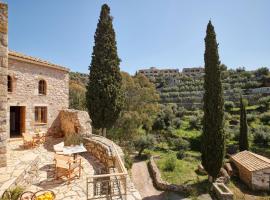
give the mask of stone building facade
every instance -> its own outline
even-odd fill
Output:
[[[69,69],[40,59],[13,52],[8,50],[8,5],[0,2],[0,167],[7,166],[6,149],[7,139],[11,137],[21,136],[22,132],[29,132],[37,130],[37,129],[46,131],[51,126],[58,115],[60,110],[69,108]]]
[[[15,52],[9,51],[8,56],[8,96],[7,124],[8,130],[7,129],[8,137],[19,136],[24,132],[33,132],[36,130],[48,130],[58,115],[60,110],[67,109],[69,105],[69,69],[38,59]]]

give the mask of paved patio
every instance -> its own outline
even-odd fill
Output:
[[[62,179],[56,180],[54,177],[54,167],[53,163],[54,153],[52,149],[53,144],[60,143],[61,139],[49,138],[45,144],[39,147],[32,149],[22,149],[22,139],[11,140],[8,144],[7,157],[8,155],[8,166],[4,168],[0,168],[0,187],[4,188],[6,186],[10,183],[14,181],[24,172],[27,165],[31,162],[38,161],[38,168],[37,170],[38,174],[37,178],[32,185],[28,186],[25,190],[35,192],[39,190],[51,190],[55,192],[56,196],[56,200],[63,200],[61,199],[70,200],[79,200],[86,199],[86,179],[97,171],[103,168],[102,164],[88,153],[84,153],[79,156],[82,160],[82,175],[80,179],[74,179],[69,186],[66,181]]]
[[[104,170],[104,165],[100,162],[88,152],[81,154],[77,157],[82,158],[82,173],[80,179],[74,179],[68,186],[66,179],[55,179],[54,168],[54,154],[53,145],[61,142],[62,138],[58,139],[49,137],[46,140],[45,144],[35,148],[29,149],[24,149],[22,146],[23,142],[21,138],[17,139],[11,139],[7,145],[7,155],[8,163],[7,167],[0,168],[0,197],[6,189],[15,185],[25,185],[25,191],[30,191],[35,192],[41,190],[52,190],[56,195],[56,200],[86,200],[87,184],[87,178],[95,174],[99,174]],[[127,200],[136,200],[141,199],[140,195],[134,186],[128,175],[127,180]],[[88,191],[93,191],[92,185]],[[122,198],[115,197],[112,199],[120,199]]]

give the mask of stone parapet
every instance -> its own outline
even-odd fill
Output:
[[[7,121],[7,84],[8,62],[8,5],[0,2],[0,167],[5,167],[7,164],[6,151],[6,147]]]

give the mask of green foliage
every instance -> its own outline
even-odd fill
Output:
[[[6,191],[5,192],[1,198],[0,199],[1,200],[18,200],[21,194],[23,193],[24,189],[21,187],[17,186],[13,188]]]
[[[247,120],[246,107],[243,101],[242,97],[241,95],[240,102],[240,127],[239,144],[239,150],[242,151],[247,150],[249,149],[248,136],[248,127]]]
[[[172,121],[173,127],[177,129],[181,127],[182,122],[180,118],[174,118]]]
[[[264,125],[270,125],[270,112],[266,112],[268,113],[264,113],[260,116],[261,122],[263,122]]]
[[[255,74],[257,77],[266,76],[269,74],[269,69],[266,67],[260,67],[262,68],[258,68],[255,72]]]
[[[132,159],[127,151],[124,151],[124,156],[125,166],[127,169],[131,169],[133,164],[133,160]]]
[[[156,116],[159,111],[159,103],[158,105],[159,96],[155,88],[154,84],[149,81],[146,77],[140,74],[134,77],[133,77],[126,73],[122,73],[122,88],[124,92],[124,104],[123,109],[118,119],[112,128],[109,132],[109,137],[115,139],[119,140],[122,145],[126,142],[129,143],[141,133],[138,130],[142,128],[145,132],[150,132],[152,128],[154,120]]]
[[[93,126],[98,129],[102,128],[104,137],[106,134],[106,128],[111,128],[114,124],[118,118],[123,105],[122,79],[119,66],[120,62],[120,59],[117,54],[117,49],[114,28],[113,30],[112,18],[110,15],[110,9],[108,5],[104,4],[101,9],[100,18],[97,27],[95,35],[95,43],[93,49],[91,64],[89,68],[90,72],[89,77],[89,81],[87,87],[87,92],[86,99],[88,111],[92,120]]]
[[[79,144],[83,143],[83,139],[81,135],[79,134],[73,133],[75,134],[67,134],[64,139],[64,142],[65,146],[77,145],[81,145]]]
[[[269,145],[270,141],[270,128],[267,126],[260,126],[256,128],[253,131],[254,143],[257,145],[261,145],[265,147],[267,147]]]
[[[191,117],[190,118],[189,125],[190,127],[188,128],[193,129],[199,130],[201,127],[201,120],[197,117],[193,116]]]
[[[149,134],[147,135],[143,135],[136,139],[134,143],[135,147],[139,152],[138,151],[138,156],[141,157],[143,151],[147,148],[153,148],[155,143],[155,140],[153,136]]]
[[[234,102],[230,101],[225,101],[224,107],[226,111],[230,112],[235,106]]]
[[[86,90],[85,86],[83,86],[79,84],[72,81],[70,81],[69,86],[69,107],[72,109],[82,110],[86,110],[86,98],[85,96]]]
[[[259,105],[260,103],[263,108],[263,111],[265,111],[269,110],[270,102],[270,96],[266,96],[268,97],[264,97],[260,98],[258,102],[259,102]]]
[[[205,64],[205,76],[204,87],[205,91],[204,98],[204,113],[203,124],[202,147],[202,163],[205,169],[212,178],[216,179],[221,168],[223,163],[225,142],[224,132],[223,128],[224,124],[223,117],[224,119],[223,103],[224,105],[223,95],[223,91],[221,81],[221,74],[219,57],[218,52],[218,45],[216,41],[216,35],[213,26],[210,21],[207,27],[207,33],[205,39],[205,52],[204,56]]]
[[[164,164],[164,170],[167,171],[174,171],[174,170],[176,166],[176,159],[174,155],[169,155],[171,156],[168,156]]]

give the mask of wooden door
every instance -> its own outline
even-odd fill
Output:
[[[25,130],[26,126],[25,128],[26,114],[26,107],[24,106],[22,107],[20,107],[20,134],[25,133]]]

